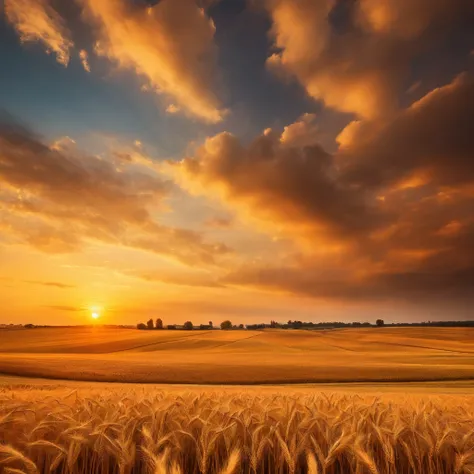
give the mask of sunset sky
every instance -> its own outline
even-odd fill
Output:
[[[105,324],[131,324],[160,316],[166,324],[191,320],[196,324],[229,319],[238,324],[275,320],[402,321],[469,319],[474,317],[474,6],[473,0],[84,0],[3,0],[0,36],[0,323],[88,324],[94,311]]]

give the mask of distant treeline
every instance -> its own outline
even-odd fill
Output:
[[[151,319],[144,323],[140,323],[135,326],[127,325],[98,325],[103,328],[121,329],[160,330],[214,330],[218,329],[231,330],[259,330],[272,328],[285,329],[328,329],[351,328],[378,327],[474,327],[474,321],[434,321],[407,323],[386,323],[381,319],[376,320],[375,323],[365,322],[353,322],[347,323],[334,321],[324,322],[312,322],[294,321],[290,320],[285,323],[280,323],[272,320],[270,323],[246,324],[234,324],[229,320],[225,320],[217,326],[213,325],[212,320],[207,324],[194,325],[190,320],[181,325],[175,324],[164,325],[162,320],[159,318],[156,320]],[[60,325],[38,325],[30,324],[0,324],[0,329],[22,329],[45,328],[86,328],[97,327],[97,325]]]
[[[163,329],[172,330],[191,330],[195,329],[202,330],[212,330],[220,328],[224,330],[237,329],[245,329],[245,326],[243,324],[237,325],[232,325],[232,321],[226,320],[220,323],[219,327],[214,327],[212,320],[207,324],[200,324],[199,326],[195,326],[191,321],[187,321],[182,325],[178,325],[174,324],[165,326],[161,318],[157,318],[154,322],[153,319],[148,320],[146,324],[142,323],[137,324],[137,329],[144,330],[165,330]]]
[[[248,324],[247,325],[241,324],[235,325],[229,320],[224,321],[217,327],[213,325],[212,320],[207,324],[194,325],[190,320],[181,325],[173,324],[165,326],[159,317],[155,322],[152,318],[145,323],[141,323],[137,324],[137,329],[144,330],[212,330],[216,329],[235,330],[260,330],[272,328],[285,329],[328,329],[351,328],[378,327],[474,327],[474,321],[434,321],[407,323],[386,323],[381,319],[377,319],[375,323],[365,322],[340,322],[336,321],[320,322],[305,322],[297,320],[295,321],[290,320],[285,323],[281,323],[274,321],[270,321],[270,323]]]

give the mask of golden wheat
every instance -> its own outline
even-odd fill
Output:
[[[275,393],[267,391],[196,389],[185,391],[138,387],[77,389],[72,392],[60,388],[47,390],[26,386],[0,388],[0,473],[105,474],[255,474],[259,473],[292,474],[345,474],[474,473],[474,399],[460,396],[416,397],[363,396],[340,393],[317,393],[313,390]]]

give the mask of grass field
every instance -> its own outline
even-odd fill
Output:
[[[394,382],[467,380],[474,379],[474,329],[458,328],[376,328],[317,331],[291,330],[241,331],[142,331],[122,329],[96,328],[51,328],[27,330],[0,330],[0,374],[75,380],[118,382],[223,384],[275,384],[286,383]]]

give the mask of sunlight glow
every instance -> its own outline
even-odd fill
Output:
[[[94,319],[98,319],[100,315],[99,314],[98,312],[93,312],[92,311],[91,316]]]

